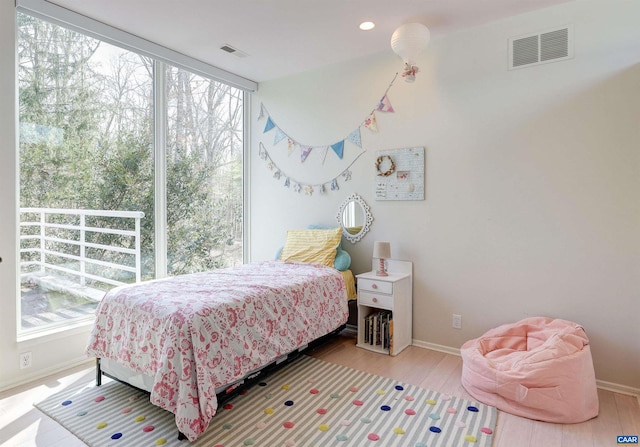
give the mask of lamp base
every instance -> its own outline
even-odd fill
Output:
[[[385,266],[385,260],[382,258],[380,258],[379,261],[380,262],[378,270],[376,272],[376,276],[388,276]]]
[[[376,271],[376,276],[388,276],[388,274],[384,271]]]

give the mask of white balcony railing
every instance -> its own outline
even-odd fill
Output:
[[[145,217],[143,212],[133,211],[120,211],[42,208],[20,208],[20,246],[21,260],[21,271],[23,275],[36,272],[42,274],[50,272],[60,272],[61,276],[74,278],[80,286],[85,286],[89,280],[115,286],[123,285],[131,281],[121,281],[122,272],[130,272],[124,276],[135,277],[135,282],[141,281],[141,219]],[[111,244],[91,242],[96,240],[95,234],[116,235]],[[94,226],[89,221],[93,218],[108,218],[110,225],[103,227]]]

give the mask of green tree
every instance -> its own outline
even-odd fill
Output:
[[[78,33],[23,14],[18,14],[19,28],[20,179],[21,185],[20,207],[29,207],[144,211],[141,234],[145,278],[154,276],[154,157],[153,153],[152,60],[128,51],[120,50]],[[168,111],[167,203],[168,253],[171,274],[199,271],[241,262],[242,226],[242,93],[236,89],[176,68],[169,68],[167,77]],[[95,233],[89,236],[96,244],[132,244],[116,235]],[[106,261],[128,262],[126,256],[93,249],[93,255]],[[108,227],[116,225],[110,218],[94,218],[90,225]]]

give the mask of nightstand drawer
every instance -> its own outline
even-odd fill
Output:
[[[393,296],[382,295],[365,292],[361,291],[358,296],[358,304],[380,308],[388,309],[389,310],[393,309]]]
[[[370,279],[360,278],[359,277],[357,285],[359,290],[366,291],[370,291],[380,293],[389,294],[393,294],[393,283],[391,282],[374,280]]]

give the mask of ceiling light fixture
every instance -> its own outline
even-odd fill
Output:
[[[372,30],[375,26],[375,23],[374,23],[370,21],[365,21],[360,24],[359,27],[361,30],[366,31]]]
[[[406,82],[415,82],[415,75],[419,70],[415,64],[417,55],[427,47],[430,39],[430,32],[425,25],[418,23],[409,23],[403,25],[396,29],[391,38],[391,47],[396,54],[401,57],[405,64],[402,75]]]

